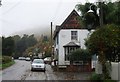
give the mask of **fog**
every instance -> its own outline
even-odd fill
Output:
[[[30,31],[32,29],[33,34],[34,33],[36,32],[33,30],[37,29],[37,31],[41,33],[47,29],[49,30],[50,28],[50,23],[53,22],[53,29],[56,25],[60,25],[66,18],[75,7],[76,4],[80,3],[84,4],[87,1],[91,2],[95,2],[95,0],[2,0],[2,6],[0,8],[0,25],[1,33],[0,35],[6,36],[13,35],[21,33],[23,34],[27,32],[24,31]]]

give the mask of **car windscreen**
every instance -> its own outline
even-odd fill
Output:
[[[33,63],[44,63],[44,61],[39,59],[40,60],[34,60]]]

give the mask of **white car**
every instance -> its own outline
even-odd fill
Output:
[[[17,59],[21,60],[25,60],[27,58],[23,57],[20,57]]]
[[[50,64],[51,62],[51,57],[46,57],[45,59],[44,57],[44,62]]]
[[[31,61],[31,71],[36,70],[40,70],[45,71],[45,67],[46,67],[43,59],[34,59],[32,63]]]
[[[26,57],[26,61],[30,61],[31,60],[30,57]]]

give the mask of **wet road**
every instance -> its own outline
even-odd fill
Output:
[[[10,67],[7,67],[9,68],[2,70],[4,71],[0,71],[0,77],[2,74],[2,80],[46,80],[44,81],[49,80],[88,80],[90,75],[92,74],[88,72],[89,73],[85,72],[74,72],[76,73],[72,72],[58,72],[60,71],[56,72],[53,72],[53,71],[50,65],[46,64],[46,70],[45,72],[41,71],[31,71],[30,68],[31,68],[30,61],[19,60],[15,60],[16,63]],[[1,77],[0,80],[1,82]]]
[[[16,63],[12,66],[2,71],[2,80],[56,80],[56,79],[51,68],[51,66],[46,64],[46,72],[38,71],[32,71],[30,70],[31,64],[30,66],[30,61],[19,60],[15,60]]]

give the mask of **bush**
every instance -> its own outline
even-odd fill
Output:
[[[12,58],[9,56],[2,56],[2,64],[8,63],[12,61]]]
[[[4,69],[8,67],[9,67],[15,63],[15,61],[13,60],[7,63],[3,64],[2,65],[2,69]]]
[[[76,49],[78,50],[74,51],[70,54],[68,56],[71,62],[72,61],[82,61],[80,60],[85,61],[91,59],[91,55],[90,55],[88,50],[84,49]]]
[[[116,82],[118,81],[107,79],[102,82]]]
[[[102,80],[102,76],[99,74],[93,73],[90,78],[90,80]]]

